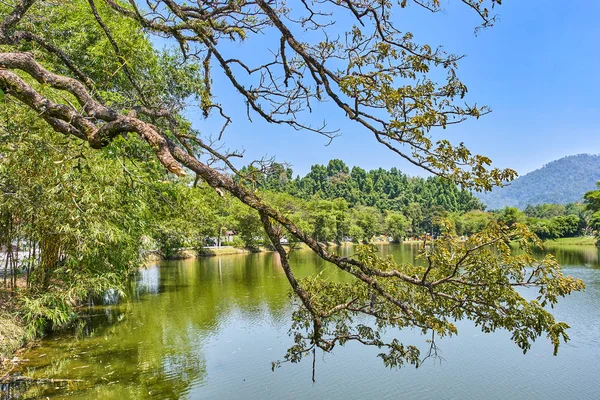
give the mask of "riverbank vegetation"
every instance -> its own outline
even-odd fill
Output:
[[[458,333],[454,320],[471,319],[485,330],[508,329],[517,345],[526,352],[537,337],[547,335],[556,350],[567,338],[567,324],[555,320],[547,308],[564,296],[583,288],[582,281],[562,275],[554,257],[535,260],[531,249],[541,244],[515,208],[487,214],[469,191],[486,191],[515,177],[514,170],[489,167],[492,161],[444,139],[434,140],[429,131],[484,116],[490,109],[463,103],[467,90],[455,72],[461,57],[413,40],[412,34],[397,31],[390,17],[390,4],[378,2],[341,2],[305,4],[309,14],[270,1],[208,2],[202,7],[177,2],[63,1],[17,0],[0,4],[0,173],[0,238],[5,249],[3,289],[31,336],[74,323],[79,309],[119,290],[148,250],[157,249],[167,257],[181,247],[203,247],[207,237],[221,237],[226,229],[236,232],[241,246],[251,249],[268,244],[277,253],[297,304],[292,328],[294,343],[283,360],[295,362],[319,348],[326,352],[351,340],[380,348],[385,366],[420,365],[419,348],[380,336],[386,328],[415,328],[440,337]],[[367,172],[355,166],[351,171],[339,159],[313,169],[305,178],[291,179],[291,172],[274,162],[245,162],[251,166],[237,170],[233,162],[241,153],[223,151],[222,130],[215,136],[197,131],[185,117],[190,110],[221,119],[224,129],[233,123],[225,105],[216,102],[212,77],[217,76],[232,86],[244,100],[238,106],[267,122],[336,138],[336,131],[314,124],[305,111],[325,101],[400,157],[432,174],[433,178],[409,178],[397,170]],[[358,246],[353,257],[340,257],[322,244],[350,239],[362,243],[383,232],[396,240],[411,235],[435,240],[435,245],[423,246],[422,265],[401,264],[379,257],[371,245]],[[343,284],[312,277],[296,280],[283,241],[302,244],[353,278]],[[328,6],[365,28],[347,27],[346,43],[327,34],[313,43],[300,43],[295,35],[305,29],[329,27],[316,21],[329,13]],[[258,33],[277,39],[269,60],[250,60],[256,68],[226,55],[228,41],[241,44]],[[549,237],[575,235],[584,224],[579,216],[545,214],[534,222]],[[463,1],[488,27],[494,22],[483,1]],[[514,289],[519,286],[538,288],[538,300],[528,301]],[[511,255],[509,242],[517,241],[525,254]],[[432,0],[423,10],[440,10],[440,3]],[[377,321],[372,327],[358,323],[364,316]],[[433,73],[445,77],[439,85],[429,78]],[[166,51],[155,48],[157,40],[166,43]],[[345,69],[331,64],[331,59],[348,65]]]
[[[589,219],[589,225],[597,240],[596,245],[600,247],[600,182],[597,184],[599,189],[586,193],[584,197],[585,198],[586,208],[590,214]]]

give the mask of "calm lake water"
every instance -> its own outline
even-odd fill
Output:
[[[121,305],[97,307],[92,310],[87,324],[77,333],[65,333],[47,338],[37,347],[22,355],[27,361],[19,372],[34,377],[83,380],[78,383],[59,383],[14,387],[9,390],[19,398],[122,399],[198,399],[358,399],[369,398],[439,399],[597,399],[600,395],[600,266],[598,250],[593,247],[576,246],[549,248],[564,266],[565,273],[582,278],[587,286],[586,291],[562,300],[555,310],[556,317],[571,324],[571,341],[562,346],[557,357],[552,356],[552,345],[541,338],[525,356],[513,343],[508,332],[484,334],[467,321],[459,323],[459,335],[437,341],[442,359],[428,359],[418,370],[411,366],[396,370],[387,370],[376,356],[377,350],[354,345],[339,347],[331,354],[316,354],[316,383],[312,383],[312,357],[297,364],[286,364],[272,372],[271,362],[280,359],[293,341],[288,335],[291,308],[288,285],[276,255],[268,253],[208,258],[191,261],[167,262],[143,270],[127,299]],[[333,279],[348,279],[342,273],[321,261],[308,250],[292,253],[292,263],[298,276],[322,272]],[[418,246],[381,246],[382,254],[391,254],[400,262],[412,262]],[[427,348],[426,337],[411,331],[387,333],[397,335],[405,342]],[[352,245],[340,249],[351,254]]]

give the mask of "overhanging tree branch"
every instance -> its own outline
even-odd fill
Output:
[[[542,307],[583,286],[581,282],[561,275],[556,261],[549,258],[538,264],[532,258],[522,259],[511,256],[507,240],[513,237],[530,244],[537,241],[526,229],[491,226],[464,244],[450,234],[425,249],[428,266],[402,265],[379,258],[371,247],[360,248],[356,257],[341,257],[327,249],[278,209],[196,155],[198,147],[236,171],[226,156],[187,131],[179,132],[177,112],[149,107],[131,69],[122,70],[142,99],[127,110],[103,101],[93,90],[93,85],[67,53],[45,39],[15,30],[34,1],[22,0],[0,24],[0,40],[9,47],[28,39],[59,59],[76,78],[53,73],[29,54],[18,50],[0,53],[0,89],[36,113],[56,131],[88,142],[93,149],[105,147],[120,134],[135,133],[151,147],[159,161],[171,172],[180,176],[191,170],[213,188],[227,192],[258,212],[264,227],[280,258],[289,283],[302,302],[297,321],[310,321],[311,332],[297,334],[297,345],[288,356],[295,361],[314,346],[330,351],[335,344],[353,340],[366,344],[389,347],[389,354],[381,356],[388,365],[399,365],[404,359],[416,361],[414,348],[405,348],[396,341],[384,344],[375,329],[349,322],[354,315],[374,317],[382,326],[413,327],[443,335],[457,332],[451,320],[471,319],[490,330],[505,328],[511,330],[518,345],[526,351],[532,339],[546,332],[557,346],[567,327],[558,322]],[[128,8],[112,0],[104,0],[116,15],[136,21],[141,27],[176,40],[184,56],[198,58],[207,72],[207,63],[215,62],[249,106],[266,121],[331,135],[325,128],[314,128],[295,119],[314,101],[330,100],[351,119],[399,155],[429,171],[475,189],[487,189],[515,175],[511,170],[488,169],[489,159],[472,154],[462,145],[454,146],[444,139],[434,145],[427,132],[436,126],[446,126],[487,112],[483,109],[456,106],[454,99],[463,97],[467,90],[453,72],[459,58],[414,42],[408,33],[402,34],[391,24],[389,4],[373,1],[303,3],[309,15],[295,19],[286,8],[270,0],[232,2],[215,0],[194,7],[169,0],[147,2],[149,10],[143,12],[133,0]],[[321,257],[356,278],[347,284],[295,278],[280,240],[281,227]],[[328,14],[312,8],[326,4],[343,9],[372,31],[365,33],[354,26],[347,34],[345,42],[328,39],[318,43],[302,43],[288,21],[324,28],[330,25],[317,21]],[[252,68],[247,61],[226,57],[220,41],[241,41],[246,33],[270,30],[278,33],[274,58]],[[116,55],[122,59],[120,47],[99,14],[92,0],[88,0],[92,13]],[[512,288],[533,285],[539,289],[539,302],[527,302]],[[427,77],[430,68],[438,67],[449,72],[446,83],[438,86]],[[232,69],[237,64],[249,78],[257,76],[258,86],[246,85]],[[538,265],[534,272],[526,277],[526,265]],[[344,68],[331,67],[332,60],[345,63]],[[528,323],[537,318],[542,325]],[[478,8],[479,0],[468,4]],[[298,331],[306,328],[299,322]]]

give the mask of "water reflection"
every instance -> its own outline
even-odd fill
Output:
[[[155,294],[159,293],[160,277],[160,269],[158,265],[152,265],[144,268],[139,271],[139,276],[136,287],[136,295],[139,296],[146,293]]]
[[[584,397],[600,389],[593,377],[598,375],[600,320],[591,317],[600,309],[600,278],[598,249],[579,246],[575,248],[556,247],[551,249],[570,274],[581,277],[588,283],[588,290],[564,300],[555,311],[575,327],[570,335],[575,339],[552,359],[550,345],[537,342],[531,355],[523,356],[503,332],[485,336],[470,324],[460,323],[460,336],[443,342],[442,349],[445,361],[442,365],[430,363],[417,370],[410,368],[400,372],[385,370],[373,350],[351,346],[319,360],[317,385],[310,384],[310,365],[303,363],[270,372],[270,362],[280,358],[292,343],[287,334],[291,310],[288,285],[276,255],[269,253],[220,257],[190,261],[167,262],[141,271],[139,278],[132,286],[124,303],[92,309],[85,325],[75,332],[50,337],[22,357],[29,359],[20,372],[28,376],[83,380],[67,384],[17,386],[13,388],[22,398],[149,398],[173,399],[184,398],[279,398],[355,398],[359,396],[391,397],[401,390],[407,398],[504,398],[512,396],[523,398],[566,398],[570,392]],[[309,250],[291,253],[291,262],[298,277],[319,273],[336,281],[350,279],[341,270],[330,267]],[[398,262],[413,262],[419,245],[382,246],[381,254],[393,256]],[[421,343],[427,339],[414,332],[400,332],[402,340]],[[571,370],[576,371],[568,375],[569,386],[557,379]],[[351,245],[338,249],[347,256],[355,250]]]
[[[546,246],[545,251],[554,254],[561,265],[566,266],[583,266],[595,268],[600,268],[600,249],[594,246]],[[543,255],[544,251],[537,251],[538,255]]]

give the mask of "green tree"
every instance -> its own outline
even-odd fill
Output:
[[[502,223],[509,226],[513,225],[517,223],[524,223],[526,218],[524,213],[515,207],[505,207],[497,216],[497,220]]]
[[[349,169],[345,163],[341,160],[337,159],[332,159],[334,160],[330,160],[327,166],[327,174],[329,178],[342,174],[347,174],[349,173]]]
[[[263,243],[264,232],[262,226],[258,213],[244,204],[238,201],[232,201],[230,212],[231,212],[232,227],[237,233],[243,242],[245,247],[251,250],[258,250],[259,246]]]
[[[149,250],[144,238],[164,239],[164,233],[158,226],[179,227],[172,214],[182,215],[189,209],[190,203],[181,201],[181,196],[192,190],[186,185],[165,181],[168,177],[153,157],[148,162],[139,162],[148,152],[137,137],[116,139],[112,145],[100,151],[89,149],[67,139],[57,137],[33,116],[24,113],[13,115],[11,125],[5,126],[7,133],[0,138],[0,217],[4,223],[0,226],[0,237],[7,248],[15,242],[28,251],[28,257],[17,262],[11,278],[15,278],[21,270],[27,277],[27,287],[18,291],[18,300],[22,306],[21,313],[33,332],[42,332],[48,328],[59,328],[72,322],[75,317],[74,307],[88,300],[102,295],[105,290],[122,288],[123,281],[141,264],[140,249]],[[194,207],[193,220],[198,221],[207,216],[203,207]],[[191,237],[189,228],[185,239]]]
[[[409,220],[411,224],[411,231],[412,235],[416,236],[421,235],[422,231],[420,227],[423,220],[423,207],[418,203],[415,202],[408,204],[404,211],[405,214]]]
[[[359,226],[355,224],[352,224],[349,229],[349,234],[352,239],[353,243],[360,243],[363,239],[365,236],[363,229]]]
[[[460,235],[465,235],[469,236],[478,232],[482,231],[492,220],[492,216],[488,213],[481,211],[471,211],[455,218],[456,232]]]
[[[362,233],[362,237],[359,239],[366,243],[370,241],[376,233],[380,231],[379,223],[379,219],[380,215],[379,211],[371,207],[363,206],[358,206],[352,210],[352,219],[354,223],[359,227]]]
[[[395,243],[400,243],[406,235],[410,225],[408,220],[403,214],[395,212],[389,212],[385,219],[386,232],[391,235]]]
[[[334,240],[337,238],[337,228],[336,217],[334,213],[332,213],[332,203],[326,200],[315,200],[309,204],[310,215],[314,231],[313,232],[313,236],[317,241],[326,243],[326,242]]]
[[[594,191],[587,192],[584,196],[586,207],[591,213],[589,225],[598,239],[597,245],[600,245],[600,183],[597,183],[599,189]]]

